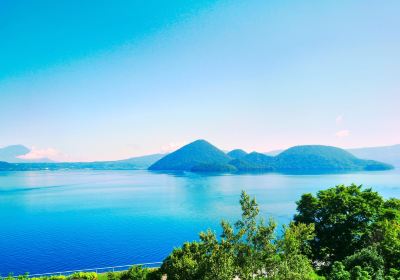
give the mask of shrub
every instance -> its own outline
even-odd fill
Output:
[[[240,202],[242,210],[242,217],[233,226],[224,220],[221,224],[222,228],[222,234],[219,240],[215,233],[209,230],[200,234],[200,242],[185,243],[181,248],[177,248],[165,259],[161,268],[161,272],[167,274],[169,280],[232,280],[237,276],[242,280],[264,279],[289,280],[305,280],[318,279],[309,260],[302,252],[307,241],[313,237],[313,226],[302,224],[297,225],[293,224],[286,228],[281,239],[275,239],[275,222],[271,220],[266,225],[262,220],[258,220],[259,209],[255,199],[251,199],[246,193],[242,192]]]
[[[148,268],[144,268],[141,266],[131,266],[128,271],[121,272],[120,275],[119,279],[122,280],[147,280],[150,273],[150,271]]]
[[[77,273],[73,273],[71,276],[67,277],[72,280],[78,279],[91,280],[97,280],[98,278],[98,277],[97,273],[91,272],[75,272]]]
[[[107,275],[107,280],[119,280],[121,277],[121,272],[108,272]]]

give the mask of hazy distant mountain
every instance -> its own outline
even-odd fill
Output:
[[[0,161],[4,161],[10,163],[23,163],[44,162],[52,162],[52,161],[46,158],[32,160],[22,159],[18,157],[21,156],[28,154],[32,151],[28,148],[22,145],[12,145],[2,148],[0,148]]]
[[[385,162],[400,167],[400,144],[396,145],[390,146],[375,147],[361,148],[351,149],[347,150],[352,153],[354,155],[360,158],[364,158],[369,159]]]
[[[9,146],[2,148],[0,148],[0,161],[11,162],[18,162],[23,161],[17,157],[20,156],[28,154],[30,151],[31,150],[22,145],[11,145],[13,146]]]
[[[212,171],[224,169],[231,169],[231,167],[227,165],[231,158],[222,151],[204,140],[197,140],[181,148],[174,152],[167,155],[148,168],[151,170],[170,170],[189,171],[193,170]]]
[[[227,153],[228,156],[233,159],[238,159],[242,158],[248,154],[243,150],[241,149],[236,149],[234,150],[233,150]]]
[[[134,157],[127,159],[123,160],[98,162],[93,162],[92,164],[102,165],[109,168],[106,169],[112,169],[112,167],[115,167],[119,169],[146,169],[152,165],[154,163],[166,155],[164,154],[151,154],[153,155],[148,155],[144,156]]]
[[[135,157],[123,160],[115,161],[82,162],[52,162],[30,163],[24,162],[16,163],[5,165],[0,165],[0,170],[16,170],[20,171],[41,170],[51,170],[72,169],[74,170],[79,169],[102,170],[129,170],[146,169],[152,164],[156,161],[166,155],[163,154],[155,154],[151,155],[143,156],[139,157]]]

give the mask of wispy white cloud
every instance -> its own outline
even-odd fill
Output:
[[[18,158],[26,160],[32,160],[49,159],[55,161],[70,161],[71,159],[68,155],[64,154],[57,150],[53,148],[49,148],[41,149],[36,147],[32,147],[30,152],[24,155],[18,156]]]
[[[346,129],[345,130],[341,130],[337,132],[336,132],[335,136],[336,134],[336,137],[342,138],[347,137],[350,135],[350,131]]]

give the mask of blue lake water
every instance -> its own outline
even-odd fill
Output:
[[[196,240],[199,232],[210,227],[218,231],[221,218],[233,221],[240,216],[240,208],[238,202],[241,190],[246,190],[250,195],[255,195],[260,206],[262,216],[266,218],[273,216],[280,224],[289,222],[295,212],[295,202],[303,193],[314,192],[339,184],[355,183],[370,187],[379,192],[385,197],[400,197],[400,171],[394,170],[385,172],[321,175],[290,175],[274,174],[252,175],[202,175],[189,173],[177,174],[162,174],[143,171],[49,171],[27,172],[0,172],[0,274],[31,272],[38,273],[161,261],[172,249],[186,241]]]

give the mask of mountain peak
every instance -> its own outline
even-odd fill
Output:
[[[243,151],[245,150],[239,149],[235,149],[231,151],[226,154],[233,159],[238,159],[242,158],[247,155],[247,152]]]
[[[11,145],[1,148],[0,149],[0,161],[11,162],[17,162],[21,161],[18,157],[29,153],[30,151],[31,150],[22,145]]]
[[[229,162],[232,159],[222,151],[205,140],[200,139],[190,143],[186,145],[174,152],[167,155],[152,165],[149,169],[152,170],[176,170],[189,171],[198,166],[209,166],[218,165],[220,168]]]

